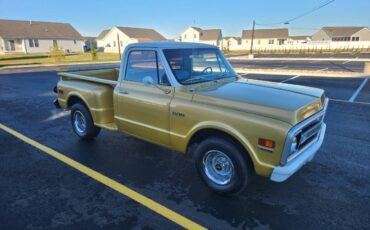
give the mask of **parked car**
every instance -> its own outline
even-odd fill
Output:
[[[95,138],[103,128],[113,131],[119,131],[182,153],[188,153],[193,156],[196,168],[206,185],[214,191],[223,194],[234,194],[244,190],[254,173],[277,182],[285,181],[306,163],[311,161],[323,142],[326,126],[323,121],[328,103],[323,90],[295,85],[247,79],[239,77],[217,47],[205,44],[172,42],[145,42],[128,45],[124,52],[120,69],[109,69],[59,73],[61,78],[55,89],[58,95],[55,105],[71,111],[72,128],[78,137],[85,140]]]

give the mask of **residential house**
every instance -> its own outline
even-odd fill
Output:
[[[99,35],[97,39],[98,50],[110,53],[114,53],[123,52],[125,48],[128,44],[147,41],[163,41],[167,39],[159,33],[153,29],[139,28],[125,27],[115,26],[108,30],[103,30]]]
[[[289,36],[288,29],[284,28],[280,28],[278,29],[256,29],[253,36],[254,40],[253,42],[254,46],[260,48],[269,47],[286,44],[286,42]],[[242,45],[244,49],[249,49],[252,39],[252,35],[253,31],[251,30],[243,30],[242,33]]]
[[[222,49],[222,39],[223,41],[221,29],[209,29],[205,30],[197,27],[188,27],[181,35],[181,41],[184,42],[195,42],[209,44],[217,46]]]
[[[227,37],[223,37],[222,48],[224,50],[236,50],[242,48],[240,47],[241,43],[241,38],[239,37],[229,36],[225,36]]]
[[[287,40],[286,44],[292,45],[296,45],[305,44],[312,39],[311,38],[310,36],[289,36]]]
[[[348,26],[333,26],[329,27],[323,27],[318,31],[314,34],[312,36],[312,41],[315,42],[359,42],[363,41],[368,42],[370,41],[370,31],[368,27]]]
[[[77,30],[71,25],[67,23],[44,22],[32,21],[8,20],[0,19],[0,54],[15,53],[42,53],[49,52],[54,45],[57,45],[66,52],[82,52],[84,44],[83,38]]]

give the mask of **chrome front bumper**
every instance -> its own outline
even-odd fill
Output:
[[[275,167],[270,178],[273,181],[278,182],[282,182],[286,180],[292,175],[296,172],[304,165],[308,162],[311,161],[321,146],[323,142],[326,130],[326,126],[323,122],[321,128],[317,141],[304,150],[296,157],[282,166],[279,166]]]

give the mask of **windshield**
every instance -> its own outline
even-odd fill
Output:
[[[176,78],[181,84],[185,85],[217,80],[224,78],[235,77],[237,76],[225,59],[219,49],[213,48],[187,48],[185,49],[166,49],[163,51],[166,58]]]

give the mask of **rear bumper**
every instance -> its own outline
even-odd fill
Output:
[[[296,157],[287,163],[286,165],[282,166],[275,167],[270,178],[273,181],[278,182],[282,182],[286,180],[292,175],[296,172],[304,165],[308,162],[311,161],[321,146],[323,142],[326,130],[326,126],[323,122],[320,132],[318,140],[306,149]]]

